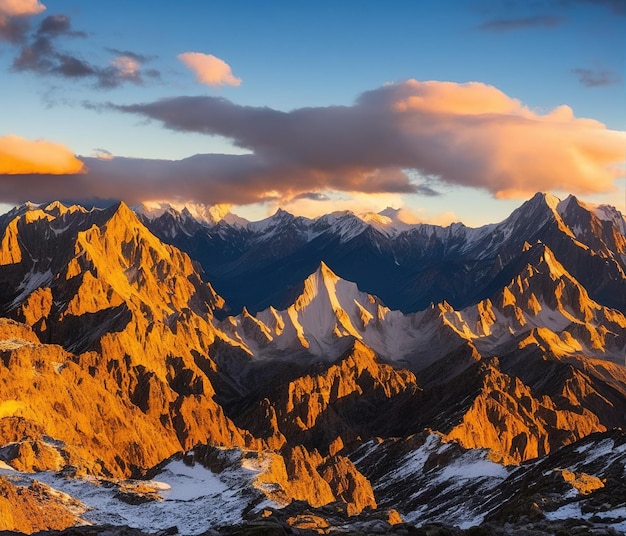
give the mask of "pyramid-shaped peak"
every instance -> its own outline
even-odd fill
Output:
[[[337,293],[339,288],[343,289],[343,293],[353,294],[356,296],[359,292],[355,283],[344,280],[334,273],[328,265],[322,261],[316,270],[305,279],[302,293],[296,300],[296,307],[300,308],[304,305],[309,303],[317,297],[325,297],[331,301],[334,307],[337,307]]]
[[[111,206],[108,210],[110,211],[111,215],[115,215],[119,217],[127,217],[132,219],[136,219],[136,215],[127,204],[123,201],[119,201]]]
[[[401,209],[397,209],[389,206],[384,209],[378,212],[378,214],[392,218],[396,216],[400,213]]]
[[[341,278],[334,273],[330,267],[323,261],[321,261],[319,266],[315,273],[317,275],[325,279],[329,279],[335,281]]]
[[[123,201],[120,201],[102,211],[101,222],[103,223],[107,222],[107,227],[116,228],[120,226],[131,228],[139,227],[148,231],[138,218],[136,213]]]
[[[278,219],[291,219],[295,218],[295,216],[282,208],[278,208],[275,213],[271,216],[271,218]]]
[[[308,288],[310,293],[312,289],[324,286],[329,282],[333,287],[341,278],[335,274],[329,266],[323,261],[321,261],[317,269],[306,278],[304,282],[305,294]]]
[[[577,198],[572,194],[569,194],[564,200],[560,201],[559,205],[558,206],[558,210],[561,214],[567,210],[571,204],[578,205],[580,206],[581,204]]]
[[[58,200],[50,203],[45,206],[44,211],[49,213],[53,213],[59,215],[65,213],[69,208]]]
[[[552,210],[556,212],[558,205],[561,201],[559,198],[548,192],[537,192],[533,197],[524,203],[520,208],[527,207],[548,207]]]

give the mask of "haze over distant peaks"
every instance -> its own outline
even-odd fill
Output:
[[[210,225],[214,225],[225,219],[231,223],[238,221],[247,222],[244,219],[234,215],[230,212],[232,205],[228,204],[206,205],[199,203],[188,202],[184,203],[152,201],[148,201],[132,208],[137,213],[152,219],[158,218],[167,213],[175,215],[179,213],[193,218],[199,222]]]

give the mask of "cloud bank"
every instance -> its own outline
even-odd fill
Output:
[[[178,59],[185,65],[194,72],[199,83],[211,86],[219,86],[224,85],[239,86],[243,80],[234,76],[230,66],[223,60],[215,56],[198,52],[186,52],[178,55]]]
[[[133,105],[108,105],[108,109],[160,121],[166,129],[224,136],[249,153],[241,155],[204,154],[177,161],[118,158],[110,159],[82,158],[88,172],[54,179],[37,176],[0,176],[0,199],[17,203],[37,195],[44,200],[53,197],[88,197],[124,199],[133,204],[152,199],[194,200],[208,204],[223,203],[239,204],[300,198],[311,202],[312,195],[328,191],[373,194],[436,194],[437,184],[459,185],[485,190],[497,197],[527,197],[537,191],[555,190],[582,194],[603,193],[615,190],[614,180],[623,174],[626,132],[610,130],[596,120],[575,117],[570,107],[562,106],[548,113],[537,112],[492,86],[476,82],[464,83],[409,80],[362,93],[352,106],[302,108],[287,112],[267,108],[242,106],[225,99],[210,96],[180,97]]]

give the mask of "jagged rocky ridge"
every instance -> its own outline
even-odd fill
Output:
[[[297,499],[317,508],[340,501],[350,516],[394,501],[388,487],[359,464],[365,444],[405,440],[417,457],[420,446],[408,439],[427,430],[434,430],[441,443],[455,449],[486,449],[490,462],[515,463],[542,457],[580,439],[623,424],[626,398],[624,359],[626,322],[622,313],[591,297],[586,287],[565,267],[570,264],[543,240],[525,241],[489,282],[490,294],[459,310],[444,301],[414,314],[394,311],[355,284],[341,279],[324,263],[314,269],[288,307],[218,319],[215,314],[225,305],[189,256],[157,239],[124,204],[93,211],[56,204],[20,207],[0,219],[0,304],[5,318],[0,323],[0,458],[18,471],[60,471],[69,476],[89,475],[102,480],[157,475],[160,462],[192,448],[199,453],[204,445],[234,450],[232,464],[243,495],[232,522],[269,500],[275,506]],[[612,233],[575,229],[588,243],[600,235],[608,252],[602,258],[603,267],[619,257],[620,221],[612,220]],[[459,524],[459,520],[433,508],[431,518],[415,516],[415,504],[399,504],[401,514],[416,521],[442,519]],[[21,476],[5,485],[4,497],[15,496],[30,477]],[[555,205],[552,199],[540,195],[524,206]],[[485,514],[475,509],[465,516],[480,521]],[[26,522],[16,514],[9,529]],[[569,202],[552,214],[566,214]],[[531,221],[521,212],[515,221]],[[225,475],[218,463],[216,474]]]

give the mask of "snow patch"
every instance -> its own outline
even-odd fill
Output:
[[[20,303],[37,288],[45,286],[53,280],[53,274],[49,268],[46,272],[39,272],[31,271],[26,274],[17,289],[20,291],[19,295],[12,301],[11,306],[15,306]]]
[[[263,498],[259,491],[254,490],[253,481],[263,462],[255,465],[249,459],[244,463],[236,463],[219,473],[214,473],[200,464],[188,465],[181,460],[175,460],[168,463],[152,481],[107,482],[92,478],[78,479],[66,479],[55,473],[39,473],[33,475],[16,472],[0,464],[0,474],[17,485],[28,486],[34,478],[62,493],[71,496],[84,504],[85,510],[80,515],[87,523],[100,524],[127,525],[153,533],[176,525],[181,536],[189,536],[203,533],[213,527],[240,523],[243,519],[243,513],[259,498],[264,505],[278,507],[276,503]],[[128,504],[116,496],[119,490],[132,490],[133,488],[147,490],[155,495],[155,500],[137,505]]]

